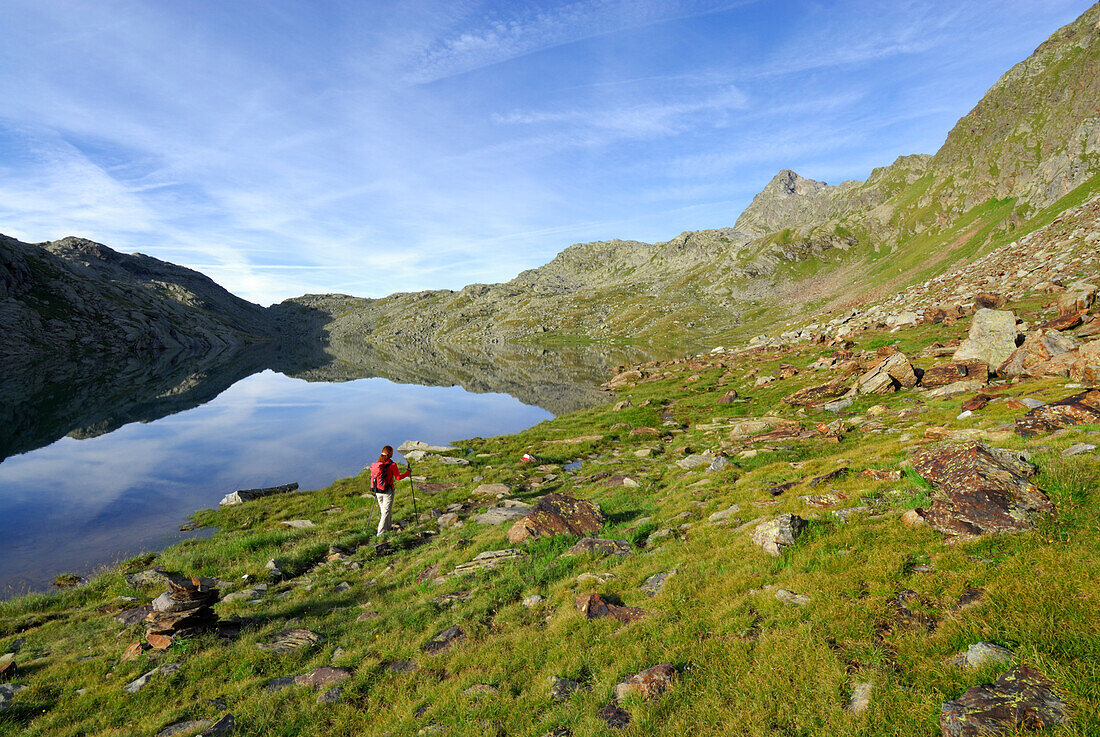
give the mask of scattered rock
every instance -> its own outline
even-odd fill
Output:
[[[1080,348],[1077,359],[1070,368],[1069,376],[1093,386],[1100,385],[1100,340],[1095,340],[1085,344]],[[1100,316],[1092,323],[1100,326]]]
[[[631,719],[629,713],[619,707],[614,700],[602,708],[598,713],[599,718],[605,722],[610,728],[617,729],[623,729],[629,726]]]
[[[522,551],[514,548],[500,550],[484,551],[471,560],[455,567],[454,574],[462,574],[494,568],[501,563],[521,557],[526,554]]]
[[[151,678],[155,675],[169,676],[179,671],[182,667],[177,663],[170,663],[152,669],[128,684],[123,689],[124,691],[131,694],[136,693],[148,683]]]
[[[738,393],[734,390],[729,390],[716,402],[721,405],[730,404],[738,399]]]
[[[944,444],[916,452],[912,457],[913,469],[935,488],[931,507],[920,514],[935,529],[954,538],[964,539],[981,534],[1031,529],[1040,515],[1052,513],[1055,507],[1043,492],[1028,480],[1037,470],[1017,452],[994,448],[979,441],[960,444]]]
[[[1068,457],[1070,457],[1087,453],[1091,453],[1097,449],[1097,445],[1089,443],[1078,442],[1063,450],[1062,455]]]
[[[315,527],[315,523],[306,519],[296,519],[294,520],[284,520],[280,521],[280,524],[295,529],[307,529]]]
[[[1096,298],[1098,289],[1095,285],[1080,281],[1069,285],[1063,293],[1056,299],[1056,306],[1058,314],[1062,316],[1089,310]]]
[[[449,512],[440,515],[436,520],[436,522],[439,528],[443,529],[461,526],[462,523],[459,514],[453,512]],[[496,522],[491,522],[488,524],[499,524]],[[500,521],[504,521],[502,518]]]
[[[669,578],[677,573],[676,568],[672,570],[655,574],[646,579],[639,588],[650,597],[656,596],[662,592]]]
[[[219,503],[222,506],[230,506],[267,496],[292,492],[297,490],[300,485],[296,482],[278,486],[262,488],[238,490],[224,496]]]
[[[941,710],[940,725],[944,737],[977,737],[984,735],[1014,732],[1018,730],[1032,731],[1069,721],[1068,705],[1053,692],[1054,684],[1039,672],[1028,666],[1018,666],[999,677],[994,683],[972,687],[955,700],[944,703]]]
[[[498,483],[492,483],[488,484],[482,484],[473,489],[473,495],[490,496],[500,498],[507,496],[511,493],[511,489],[507,485]]]
[[[322,666],[314,669],[304,674],[299,675],[294,678],[294,684],[301,686],[306,686],[317,689],[335,685],[351,678],[352,672],[345,668]]]
[[[902,476],[902,472],[897,469],[872,469],[868,468],[862,470],[859,475],[862,477],[870,478],[875,481],[896,481],[900,480]]]
[[[969,646],[968,649],[949,659],[947,663],[963,668],[980,668],[990,664],[1008,664],[1015,657],[1013,651],[998,645],[987,642],[979,642]]]
[[[569,699],[571,695],[580,689],[580,684],[576,681],[566,678],[560,678],[556,676],[549,677],[550,687],[549,692],[551,698],[557,701],[564,701]]]
[[[530,608],[536,606],[544,601],[544,597],[538,594],[534,594],[524,598],[522,601],[523,606]]]
[[[187,578],[180,576],[170,575],[167,580],[170,589],[154,599],[151,612],[145,618],[147,641],[157,649],[165,649],[170,643],[173,636],[188,636],[212,629],[217,625],[217,616],[211,607],[218,601],[219,591],[212,578]]]
[[[918,510],[914,509],[910,509],[901,516],[902,523],[911,527],[918,527],[927,526],[928,523]]]
[[[777,600],[785,604],[801,606],[806,606],[810,604],[811,600],[809,596],[803,594],[799,594],[783,589],[778,589],[774,595]]]
[[[396,660],[383,663],[383,667],[389,672],[405,674],[418,670],[418,666],[414,661],[406,660]]]
[[[269,588],[267,584],[257,584],[256,586],[243,589],[239,591],[228,594],[221,599],[222,602],[230,602],[246,600],[252,600],[261,598],[265,595]]]
[[[582,539],[565,552],[568,554],[588,554],[600,557],[612,555],[626,556],[632,553],[632,547],[629,541],[622,539],[607,539],[587,537]]]
[[[637,696],[643,699],[653,699],[668,690],[671,686],[677,672],[670,662],[650,667],[632,676],[614,687],[615,698],[620,701],[632,696]]]
[[[527,515],[530,510],[529,505],[521,505],[523,506],[491,507],[485,512],[475,516],[474,521],[480,524],[495,525],[499,525],[506,522],[511,522]]]
[[[785,513],[772,520],[762,523],[755,528],[752,534],[753,543],[762,547],[766,553],[777,558],[783,550],[793,545],[805,528],[806,520],[794,514]]]
[[[283,654],[310,647],[319,643],[322,639],[320,635],[307,629],[288,629],[279,633],[268,643],[257,643],[257,648],[279,654]]]
[[[341,688],[336,687],[324,691],[318,695],[316,702],[319,704],[327,704],[338,703],[342,700],[343,692]]]
[[[26,688],[26,686],[10,683],[0,684],[0,713],[10,708],[11,702],[15,695]]]
[[[157,732],[156,737],[174,737],[180,735],[197,733],[214,724],[214,719],[202,719],[200,720],[194,720],[182,721],[171,724]]]
[[[873,683],[869,682],[858,682],[853,684],[851,697],[846,709],[850,714],[860,714],[864,712],[869,708],[873,689]]]
[[[822,475],[812,478],[809,485],[812,489],[822,484],[829,483],[849,474],[852,470],[846,466],[841,467]]]
[[[675,465],[680,468],[686,470],[691,470],[702,466],[709,465],[714,459],[709,456],[698,454],[691,454],[684,458],[676,461]]]
[[[578,597],[575,604],[577,609],[583,612],[587,619],[591,620],[605,617],[609,617],[627,623],[639,620],[647,614],[644,610],[633,607],[627,607],[610,601],[602,595],[597,593]]]
[[[447,650],[454,644],[465,640],[466,636],[462,629],[457,626],[452,626],[445,629],[430,640],[421,648],[426,652],[435,654]]]
[[[541,498],[526,516],[518,520],[508,532],[508,540],[513,543],[518,543],[531,538],[560,534],[576,535],[581,537],[597,533],[604,523],[604,517],[598,506],[588,501],[580,500],[561,494],[553,493]]]
[[[740,508],[739,504],[734,504],[726,508],[713,513],[708,517],[708,521],[712,523],[724,523],[729,520],[729,518],[739,512]]]

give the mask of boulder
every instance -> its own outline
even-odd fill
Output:
[[[622,539],[607,539],[588,537],[582,539],[565,552],[568,554],[588,554],[600,557],[612,555],[626,556],[632,553],[632,547],[629,541]]]
[[[992,310],[983,308],[975,313],[970,328],[968,338],[961,343],[954,355],[955,362],[974,361],[981,361],[990,366],[999,366],[1005,362],[1016,348],[1017,332],[1015,314],[1011,311]]]
[[[934,492],[930,508],[922,511],[922,516],[935,529],[955,539],[964,539],[982,534],[1025,530],[1033,528],[1039,516],[1052,513],[1055,507],[1047,496],[1028,479],[1036,473],[1035,467],[1018,452],[994,448],[979,441],[959,444],[947,443],[913,453],[912,460],[914,470],[933,486]]]
[[[220,502],[220,506],[230,506],[270,495],[287,493],[298,490],[299,486],[297,482],[287,484],[271,487],[238,490],[224,496]]]
[[[26,688],[26,686],[12,683],[4,683],[0,685],[0,713],[11,707],[11,701],[15,695]]]
[[[1042,323],[1039,327],[1061,331],[1069,330],[1077,327],[1084,323],[1084,314],[1081,312],[1073,312],[1068,314],[1062,315]]]
[[[956,700],[945,702],[941,708],[940,725],[944,737],[978,737],[986,735],[1032,731],[1069,721],[1068,705],[1053,692],[1054,684],[1039,672],[1028,666],[1019,666],[1002,675],[994,683],[971,687]]]
[[[1071,368],[1070,375],[1074,378],[1084,383],[1095,386],[1100,386],[1100,340],[1094,340],[1085,344],[1080,348],[1077,359]]]
[[[734,390],[729,390],[716,402],[719,404],[730,404],[738,399],[738,393]]]
[[[1068,286],[1065,292],[1059,295],[1056,301],[1056,307],[1059,315],[1066,315],[1084,310],[1087,311],[1092,305],[1096,298],[1098,289],[1095,285],[1085,282],[1079,281]]]
[[[1014,350],[1008,359],[998,366],[997,373],[1003,376],[1015,376],[1027,373],[1027,370],[1045,363],[1056,357],[1077,350],[1077,344],[1073,339],[1055,330],[1047,329],[1038,329],[1029,334],[1022,345]]]
[[[1100,423],[1100,389],[1092,389],[1058,401],[1036,407],[1032,409],[1016,421],[1015,433],[1023,437],[1032,437],[1039,434],[1052,432],[1060,428],[1084,424]]]
[[[918,380],[911,363],[903,353],[897,352],[886,357],[860,378],[857,385],[860,393],[868,393],[885,394],[894,392],[899,388],[911,388],[917,384]]]
[[[761,546],[766,553],[777,558],[783,550],[793,545],[804,530],[807,520],[790,513],[785,513],[772,520],[764,522],[755,527],[752,533],[752,540],[754,544]]]
[[[941,399],[974,392],[981,389],[985,386],[986,382],[977,380],[970,381],[960,381],[936,388],[928,391],[925,396],[929,399]]]
[[[424,453],[445,453],[455,451],[456,448],[449,446],[434,446],[422,441],[414,440],[407,440],[397,447],[397,452],[405,456],[409,453],[415,451],[420,451]]]
[[[588,620],[609,617],[627,623],[637,621],[645,616],[646,612],[640,608],[624,606],[611,601],[600,594],[596,593],[578,597],[575,602],[576,608],[582,612]]]
[[[580,537],[589,536],[599,531],[603,524],[604,517],[599,507],[591,502],[576,499],[566,495],[553,493],[541,498],[526,516],[516,521],[508,533],[508,540],[514,544],[533,538],[561,534],[575,535]]]
[[[825,402],[845,394],[849,391],[848,385],[843,380],[836,380],[825,384],[806,387],[783,398],[784,403],[793,406],[809,406]]]
[[[654,699],[671,687],[676,674],[674,666],[670,663],[663,663],[646,669],[617,684],[614,688],[615,699],[620,701],[631,696],[635,696],[645,699]]]
[[[925,371],[921,378],[920,385],[927,389],[936,389],[960,382],[979,381],[984,385],[988,380],[988,365],[982,361],[971,361],[967,362],[954,362],[930,368]]]

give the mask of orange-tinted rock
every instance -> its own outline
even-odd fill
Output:
[[[653,699],[668,690],[671,686],[677,672],[671,663],[663,663],[644,670],[616,685],[614,691],[616,699],[621,700],[630,696],[637,696],[644,699]]]
[[[808,406],[826,401],[846,394],[850,389],[845,382],[839,380],[824,384],[806,387],[786,396],[783,400],[786,404],[794,406]]]
[[[598,506],[590,502],[555,493],[541,498],[526,516],[516,521],[508,533],[508,539],[513,543],[518,543],[530,538],[562,534],[575,535],[581,537],[590,536],[599,531],[603,524],[604,517]]]
[[[989,377],[988,367],[984,362],[976,361],[954,362],[926,369],[920,381],[921,386],[928,389],[935,389],[959,382],[979,380],[986,383]]]
[[[944,703],[941,710],[940,725],[944,737],[974,737],[1037,730],[1069,721],[1068,705],[1053,692],[1054,684],[1039,672],[1028,666],[1018,666],[999,677],[994,683],[972,687],[955,700]]]
[[[933,528],[947,535],[962,539],[987,533],[1009,532],[1032,529],[1040,515],[1054,513],[1054,505],[1045,494],[1028,479],[1036,473],[1035,467],[1021,457],[1020,453],[991,447],[978,441],[958,444],[946,443],[914,453],[912,458],[914,470],[934,487],[932,504],[922,515]]]
[[[1046,433],[1065,427],[1083,424],[1100,423],[1100,389],[1093,389],[1031,410],[1016,421],[1015,433],[1023,437],[1031,437],[1039,434]]]
[[[577,609],[584,613],[588,620],[609,617],[627,623],[639,620],[645,616],[646,612],[640,608],[624,606],[610,601],[600,594],[596,593],[578,597],[575,603]]]

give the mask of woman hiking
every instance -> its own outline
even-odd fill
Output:
[[[396,482],[410,476],[411,469],[402,473],[398,470],[397,463],[391,460],[394,451],[391,445],[385,445],[382,450],[378,460],[370,465],[370,478],[371,488],[379,506],[380,516],[375,537],[380,536],[391,529],[391,514]]]

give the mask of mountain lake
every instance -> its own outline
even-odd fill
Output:
[[[309,382],[266,370],[238,381],[205,404],[147,422],[131,422],[105,434],[81,439],[66,436],[39,448],[0,461],[0,598],[49,589],[58,573],[93,574],[98,569],[145,551],[159,550],[189,535],[210,534],[207,529],[185,534],[178,531],[194,510],[216,507],[222,496],[235,490],[298,482],[303,490],[322,488],[339,478],[353,476],[377,457],[381,446],[415,439],[442,446],[466,438],[514,433],[552,417],[548,411],[500,393],[474,394],[461,388],[398,384],[378,377],[335,383]]]

